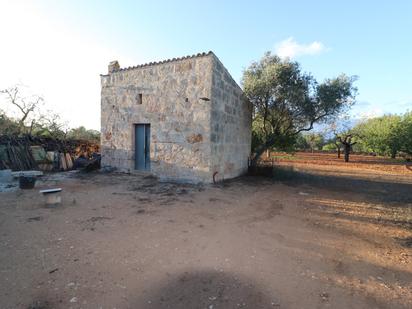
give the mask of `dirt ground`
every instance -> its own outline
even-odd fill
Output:
[[[0,308],[156,308],[412,308],[412,182],[402,174],[399,178],[380,175],[379,179],[326,173],[292,177],[284,180],[247,176],[215,185],[192,185],[161,183],[149,176],[108,173],[69,173],[46,176],[36,184],[36,190],[17,190],[0,193]],[[62,206],[47,209],[38,188],[63,187]]]
[[[336,153],[314,152],[316,153],[304,152],[298,152],[293,155],[282,153],[271,153],[271,158],[265,160],[273,161],[278,164],[291,165],[303,169],[307,169],[311,171],[321,171],[321,174],[330,171],[332,175],[343,174],[356,177],[365,176],[369,179],[372,178],[379,179],[382,175],[387,181],[387,178],[409,183],[412,176],[412,162],[408,162],[401,158],[393,159],[383,157],[367,155],[351,154],[349,163],[344,162],[343,157],[343,153],[339,159]]]

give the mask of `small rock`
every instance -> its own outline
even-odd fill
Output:
[[[77,297],[74,297],[70,299],[70,303],[76,303],[78,301]]]
[[[329,298],[329,294],[325,292],[322,292],[320,295],[323,301],[327,301]]]

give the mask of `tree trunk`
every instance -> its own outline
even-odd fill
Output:
[[[261,145],[263,146],[258,147],[255,152],[255,156],[250,160],[250,165],[252,166],[256,166],[261,156],[268,148],[266,145]]]
[[[349,162],[350,148],[352,147],[349,145],[345,145],[344,148],[344,160],[345,162]]]
[[[339,147],[337,147],[337,156],[339,160],[341,156],[341,148]]]
[[[391,153],[391,158],[394,159],[396,158],[397,151],[396,150],[392,150]]]
[[[256,166],[258,161],[263,153],[266,151],[268,151],[273,148],[274,142],[275,144],[275,137],[271,137],[263,144],[257,147],[255,151],[255,156],[250,161],[251,166]]]

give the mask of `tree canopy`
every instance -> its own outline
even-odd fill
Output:
[[[25,136],[27,135],[39,137],[49,137],[57,139],[81,139],[96,142],[100,141],[100,132],[95,130],[89,130],[82,126],[77,128],[68,129],[66,123],[61,119],[59,115],[50,111],[46,111],[41,108],[43,102],[43,98],[37,95],[29,94],[25,86],[17,85],[6,89],[0,90],[0,107],[4,108],[0,110],[0,135],[19,136]],[[8,114],[4,111],[7,110]]]
[[[350,108],[355,101],[357,90],[354,86],[355,77],[349,77],[343,74],[335,78],[327,79],[319,84],[312,75],[302,72],[299,63],[288,60],[284,60],[269,52],[264,55],[260,61],[252,63],[244,72],[242,82],[245,93],[254,107],[254,123],[253,130],[255,151],[258,158],[266,149],[276,147],[282,149],[290,147],[294,142],[299,133],[312,130],[315,123],[327,121]]]
[[[88,129],[87,129],[83,126],[79,126],[81,127],[71,129],[67,134],[67,138],[72,139],[87,140],[89,141],[100,142],[100,132],[96,130]]]
[[[381,155],[389,155],[394,158],[398,152],[404,152],[412,155],[412,112],[408,112],[402,115],[386,115],[365,120],[357,124],[352,130],[360,138],[357,146],[357,150],[363,152],[372,152]]]

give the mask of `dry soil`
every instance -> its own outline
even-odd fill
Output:
[[[412,308],[412,191],[410,183],[359,178],[325,175],[287,177],[284,181],[248,176],[215,185],[192,185],[160,183],[154,178],[142,175],[65,173],[47,176],[38,182],[35,189],[0,193],[0,308],[119,308],[365,308]],[[57,187],[63,188],[61,205],[55,208],[46,208],[38,189]]]

